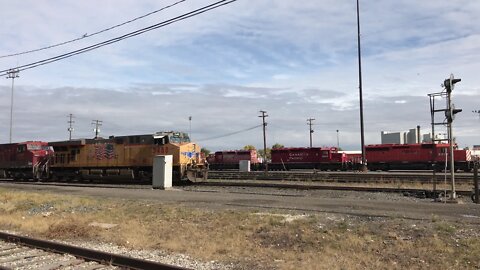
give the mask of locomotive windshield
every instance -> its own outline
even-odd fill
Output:
[[[32,150],[42,150],[42,145],[36,144],[27,144],[27,150],[31,151]]]
[[[187,133],[182,133],[176,132],[169,135],[169,141],[172,143],[189,143],[190,141],[190,139]]]

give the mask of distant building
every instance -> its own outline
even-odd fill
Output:
[[[381,143],[384,144],[404,144],[404,132],[388,132],[382,131],[381,134]]]
[[[404,142],[407,144],[412,144],[419,143],[418,138],[418,133],[417,129],[410,129],[408,132],[404,133],[404,138],[405,136]]]
[[[431,142],[431,136],[432,135],[428,134],[423,135],[423,140],[419,140],[421,139],[420,128],[418,125],[417,128],[411,129],[407,132],[390,132],[382,131],[381,134],[381,143],[384,144],[414,144],[422,142]]]

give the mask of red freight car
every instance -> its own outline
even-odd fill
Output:
[[[437,144],[425,143],[423,144],[391,144],[371,145],[365,146],[367,163],[370,170],[400,170],[405,169],[409,170],[420,169],[432,169],[433,159],[437,165],[437,169],[440,170],[445,167],[445,161],[449,156],[449,144]],[[469,171],[471,168],[471,158],[469,150],[455,150],[454,153],[455,168],[460,170]],[[448,163],[447,161],[447,167],[449,167]]]
[[[347,154],[338,152],[336,147],[314,147],[310,148],[280,148],[271,150],[271,162],[268,167],[275,170],[306,169],[331,170],[343,170],[352,169],[352,165],[348,158]]]
[[[239,169],[239,162],[242,160],[250,160],[252,166],[256,166],[259,162],[256,150],[232,150],[230,151],[218,151],[213,155],[211,155],[206,159],[209,164],[209,168],[213,170],[232,169]]]
[[[53,154],[53,149],[49,147],[47,142],[33,141],[26,141],[28,142],[5,144],[0,144],[0,178],[12,178],[39,179],[43,176],[48,175],[48,163],[50,158]]]

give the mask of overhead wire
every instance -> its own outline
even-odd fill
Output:
[[[20,66],[10,69],[0,70],[0,76],[8,74],[11,70],[22,71],[34,68],[40,66],[55,62],[80,54],[106,46],[120,41],[126,39],[151,31],[174,23],[180,21],[184,20],[188,18],[196,16],[206,12],[229,4],[238,1],[236,0],[222,0],[214,3],[192,11],[185,13],[181,15],[164,21],[126,34],[118,37],[114,38],[98,43],[73,51],[53,57]]]
[[[5,55],[0,55],[0,59],[10,57],[22,55],[36,52],[53,48],[61,46],[68,44],[87,38],[106,32],[125,25],[144,18],[162,11],[175,6],[188,0],[181,0],[172,4],[165,6],[161,8],[145,14],[134,18],[124,22],[95,32],[91,34],[86,34],[81,37],[69,40],[54,44],[39,48]]]
[[[197,142],[201,142],[211,140],[218,139],[234,135],[238,134],[255,129],[263,126],[263,124],[259,124],[261,125],[256,125],[256,126],[241,130],[225,134],[217,136],[207,138],[196,140]]]

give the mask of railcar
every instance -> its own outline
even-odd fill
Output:
[[[0,144],[0,178],[27,179],[40,179],[48,176],[49,162],[53,154],[53,149],[49,146],[47,142],[35,141],[27,141],[27,142],[4,144]]]
[[[191,142],[187,134],[178,132],[159,132],[154,134],[123,136],[112,136],[107,139],[87,139],[53,142],[48,144],[53,147],[55,153],[51,166],[51,176],[55,179],[90,179],[113,178],[144,181],[151,181],[153,158],[157,155],[173,155],[173,177],[175,182],[187,178],[191,181],[199,181],[206,178],[206,172],[205,163],[200,153],[200,147],[196,144]]]
[[[218,151],[206,158],[209,165],[209,169],[214,170],[222,170],[235,169],[239,169],[239,162],[242,160],[249,160],[251,165],[252,170],[257,168],[259,161],[256,150],[232,150],[228,151]]]
[[[391,144],[369,145],[365,146],[365,152],[369,171],[382,170],[386,171],[391,170],[431,170],[434,164],[437,170],[450,169],[450,165],[449,161],[450,155],[448,144],[441,144],[424,143],[420,144]],[[454,165],[456,170],[470,171],[472,168],[472,162],[471,155],[469,150],[462,150],[456,149],[454,152]]]
[[[309,148],[279,148],[271,150],[271,163],[269,163],[269,169],[276,170],[306,169],[329,170],[346,170],[355,169],[351,159],[350,159],[346,153],[340,153],[336,147],[313,147]]]

